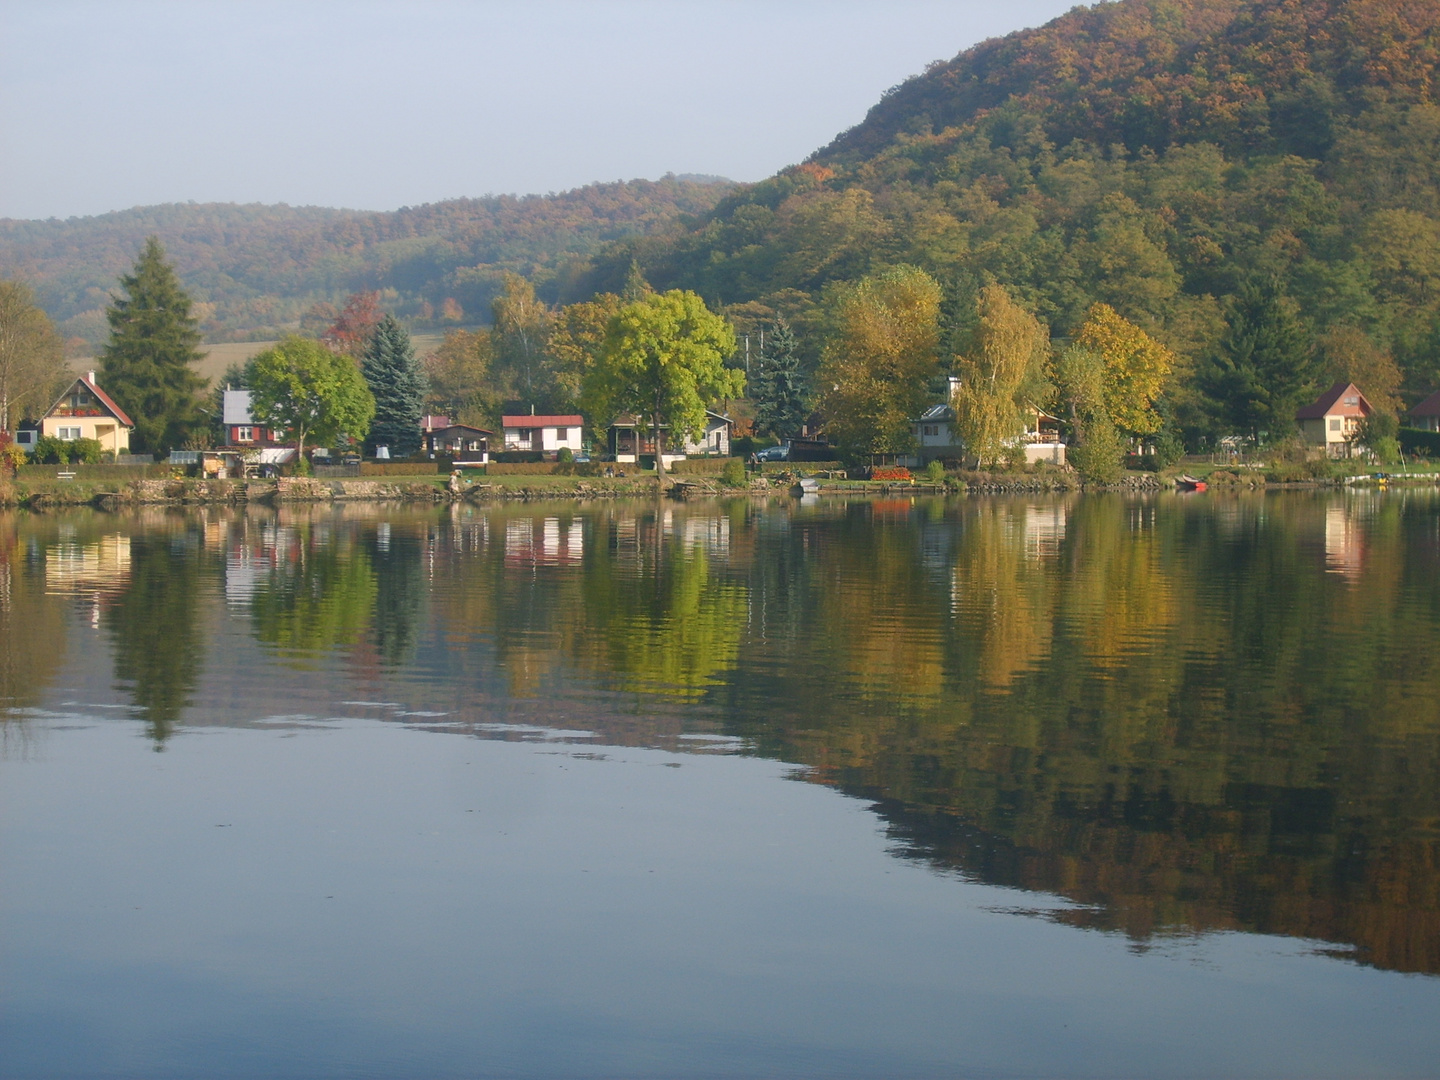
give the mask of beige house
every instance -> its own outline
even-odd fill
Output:
[[[42,418],[40,434],[68,441],[84,438],[99,441],[102,450],[118,454],[128,453],[133,422],[128,416],[95,382],[95,373],[91,371],[74,382]]]
[[[1361,423],[1374,411],[1369,402],[1353,383],[1336,383],[1310,405],[1299,410],[1296,415],[1303,439],[1312,445],[1323,446],[1331,457],[1349,457],[1356,447],[1356,443]]]

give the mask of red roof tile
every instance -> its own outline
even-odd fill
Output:
[[[82,376],[75,381],[86,387],[97,399],[123,426],[130,428],[135,426],[133,421],[105,392],[88,377]],[[52,405],[46,415],[53,413],[55,409],[69,394],[70,388],[76,384],[72,383]]]
[[[502,417],[502,427],[507,428],[571,427],[584,425],[583,417],[579,415],[517,415]]]
[[[1335,384],[1311,404],[1300,409],[1296,414],[1296,420],[1319,419],[1333,415],[1367,416],[1374,410],[1369,402],[1353,383],[1341,382]],[[1348,404],[1343,400],[1350,397],[1356,398],[1355,404]]]
[[[1440,391],[1437,391],[1419,403],[1408,411],[1407,415],[1418,417],[1440,416]]]

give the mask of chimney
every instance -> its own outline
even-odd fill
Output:
[[[947,403],[952,402],[959,391],[961,384],[961,379],[956,376],[950,376],[947,380],[948,385],[947,396]]]
[[[530,415],[535,416],[535,405],[532,403],[530,411]]]
[[[91,369],[87,374],[87,381],[94,386],[95,382],[95,372]]]

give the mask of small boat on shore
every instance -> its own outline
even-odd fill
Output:
[[[1187,474],[1183,474],[1176,478],[1176,486],[1178,490],[1184,491],[1203,492],[1207,490],[1207,485],[1205,481]]]
[[[817,494],[819,490],[819,482],[815,479],[807,477],[798,480],[792,489],[792,494],[796,497],[812,496]]]

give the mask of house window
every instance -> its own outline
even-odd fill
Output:
[[[533,429],[527,429],[523,428],[519,429],[518,440],[521,445],[529,445],[532,441],[533,433]]]
[[[249,426],[241,426],[236,428],[236,442],[250,442],[254,441],[254,429]]]
[[[67,441],[77,440],[81,438],[81,427],[67,427],[63,426],[57,428],[57,436],[60,440]]]
[[[1340,431],[1342,427],[1340,418],[1334,418],[1329,420],[1329,426],[1331,431]]]
[[[479,440],[471,440],[468,445],[468,450],[474,452],[481,450],[481,444]]]

